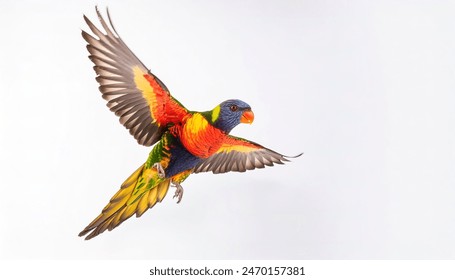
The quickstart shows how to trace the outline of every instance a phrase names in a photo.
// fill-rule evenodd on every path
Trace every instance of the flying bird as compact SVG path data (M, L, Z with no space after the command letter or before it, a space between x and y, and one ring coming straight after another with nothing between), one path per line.
M97 75L96 80L100 84L99 89L110 110L119 117L120 122L141 145L148 146L154 145L146 161L129 177L124 182L102 211L79 235L88 240L102 233L106 230L110 231L135 214L138 218L158 202L162 201L171 185L176 188L174 196L178 203L182 200L183 190L181 184L190 174L204 172L223 173L231 171L242 172L275 164L281 164L290 158L251 141L230 135L231 130L241 123L251 124L255 118L249 104L237 99L226 100L209 111L199 112L189 110L173 97L163 82L153 74L147 68L128 47L120 37L114 27L108 11L109 26L96 7L96 13L104 31L99 30L84 14L84 19L93 34L82 31L82 36L88 44L89 59L95 64L94 69Z

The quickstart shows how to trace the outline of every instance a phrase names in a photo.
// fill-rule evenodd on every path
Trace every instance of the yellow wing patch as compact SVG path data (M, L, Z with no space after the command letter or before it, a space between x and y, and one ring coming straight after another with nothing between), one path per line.
M233 145L224 143L220 148L218 151L219 152L223 152L228 153L234 151L246 153L252 152L258 150L258 147L252 147L240 145Z
M147 102L149 106L153 108L153 104L157 103L156 102L154 95L154 90L149 81L144 77L145 73L137 66L135 66L134 68L133 66L134 80L136 86L142 93L142 95ZM153 114L153 110L150 110L151 115L152 119L156 119L155 118Z

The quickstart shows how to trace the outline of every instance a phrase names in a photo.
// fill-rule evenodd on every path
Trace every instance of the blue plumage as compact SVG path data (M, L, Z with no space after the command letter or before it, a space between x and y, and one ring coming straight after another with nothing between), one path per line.
M189 152L183 146L179 139L173 137L173 141L169 148L170 154L170 160L169 164L165 170L166 178L169 178L182 172L193 168L204 160L195 156Z
M223 101L220 105L220 111L219 115L217 119L214 123L214 126L222 130L228 134L236 125L240 124L240 120L242 115L245 110L251 110L251 106L241 100L235 99Z

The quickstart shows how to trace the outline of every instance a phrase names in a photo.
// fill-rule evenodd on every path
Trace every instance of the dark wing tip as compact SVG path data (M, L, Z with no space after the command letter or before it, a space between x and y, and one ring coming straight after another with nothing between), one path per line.
M303 155L303 153L300 153L300 154L293 156L281 155L281 156L280 160L282 161L284 161L279 164L283 164L283 162L290 162L290 159L293 159L299 157Z
M114 26L112 21L108 7L106 7L106 11L108 19L109 22L112 28L116 34L118 36L119 36L117 31Z
M89 230L85 229L79 233L78 236L81 237L85 237L84 240L91 240L89 239L94 238L90 236L84 236L86 235L92 230Z
M304 153L303 152L299 154L294 156L283 156L286 158L296 158L302 156Z
M99 14L100 16L100 12L98 6L99 5L95 5L95 10L98 16Z

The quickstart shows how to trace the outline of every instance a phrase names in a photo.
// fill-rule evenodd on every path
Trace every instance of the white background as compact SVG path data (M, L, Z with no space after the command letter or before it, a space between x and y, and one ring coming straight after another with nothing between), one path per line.
M0 173L0 259L386 259L453 259L455 255L455 78L455 5L452 1L99 1L3 1L0 5ZM252 126L241 125L232 132L290 156L304 151L305 155L286 165L240 174L197 174L184 181L185 194L182 203L177 206L171 195L139 219L132 218L116 229L87 242L76 236L98 214L126 177L145 161L150 149L139 146L108 109L101 98L80 30L87 30L82 14L96 21L94 4L109 8L118 32L140 59L168 86L175 97L191 110L209 110L222 101L231 98L240 98L252 106L256 119Z

